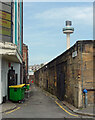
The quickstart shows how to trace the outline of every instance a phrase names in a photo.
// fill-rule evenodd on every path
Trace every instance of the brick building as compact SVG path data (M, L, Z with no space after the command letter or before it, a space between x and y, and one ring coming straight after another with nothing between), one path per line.
M69 103L79 108L84 106L84 96L85 98L83 91L85 89L87 89L88 93L87 92L88 101L88 105L93 105L95 101L95 97L94 99L95 93L95 80L94 82L95 76L95 41L93 40L87 40L83 41L77 41L71 48L67 50L63 53L47 64L37 71L35 73L35 83L39 86L46 90L55 95L61 100L67 101Z
M28 46L25 44L23 44L23 64L24 76L24 84L28 79Z

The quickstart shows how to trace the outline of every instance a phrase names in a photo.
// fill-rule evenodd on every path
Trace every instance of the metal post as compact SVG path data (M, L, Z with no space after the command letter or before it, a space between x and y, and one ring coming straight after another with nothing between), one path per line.
M85 109L87 106L87 93L85 93Z
M85 95L85 109L87 106L87 90L85 89L84 88L83 92Z

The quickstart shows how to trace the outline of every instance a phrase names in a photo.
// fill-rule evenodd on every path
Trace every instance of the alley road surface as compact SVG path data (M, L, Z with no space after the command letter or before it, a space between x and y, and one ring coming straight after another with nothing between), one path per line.
M32 96L22 104L15 103L17 104L17 108L15 110L7 112L3 114L3 118L65 118L63 117L68 118L78 118L81 116L77 115L76 117L76 114L72 112L68 109L67 110L66 106L61 106L65 109L63 110L55 101L55 99L53 99L49 96L47 96L45 92L42 92L42 90L34 85L32 85Z

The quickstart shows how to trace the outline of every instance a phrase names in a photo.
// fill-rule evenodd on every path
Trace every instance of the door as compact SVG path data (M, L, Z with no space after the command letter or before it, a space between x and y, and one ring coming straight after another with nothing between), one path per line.
M46 80L46 90L48 90L48 80Z
M11 68L8 72L8 99L9 97L9 86L13 85L17 85L17 74L15 74L15 69L14 71L12 66Z
M67 65L66 67L66 62L62 63L57 65L57 96L60 100L64 100L65 92L65 88L66 74L66 69Z

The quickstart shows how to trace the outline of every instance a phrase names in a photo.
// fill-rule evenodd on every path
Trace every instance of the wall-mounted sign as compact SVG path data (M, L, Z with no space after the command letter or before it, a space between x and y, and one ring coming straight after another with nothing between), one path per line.
M11 29L2 27L0 27L0 34L10 36L11 38Z
M0 19L0 26L8 28L11 28L11 22L6 20Z
M76 57L77 55L77 51L76 51L72 53L72 57Z
M6 12L0 11L0 18L5 19L11 21L11 14Z
M3 2L0 2L0 36L2 36L0 40L0 41L9 42L11 41L11 9L12 5L11 7L11 2L5 2L7 3Z

